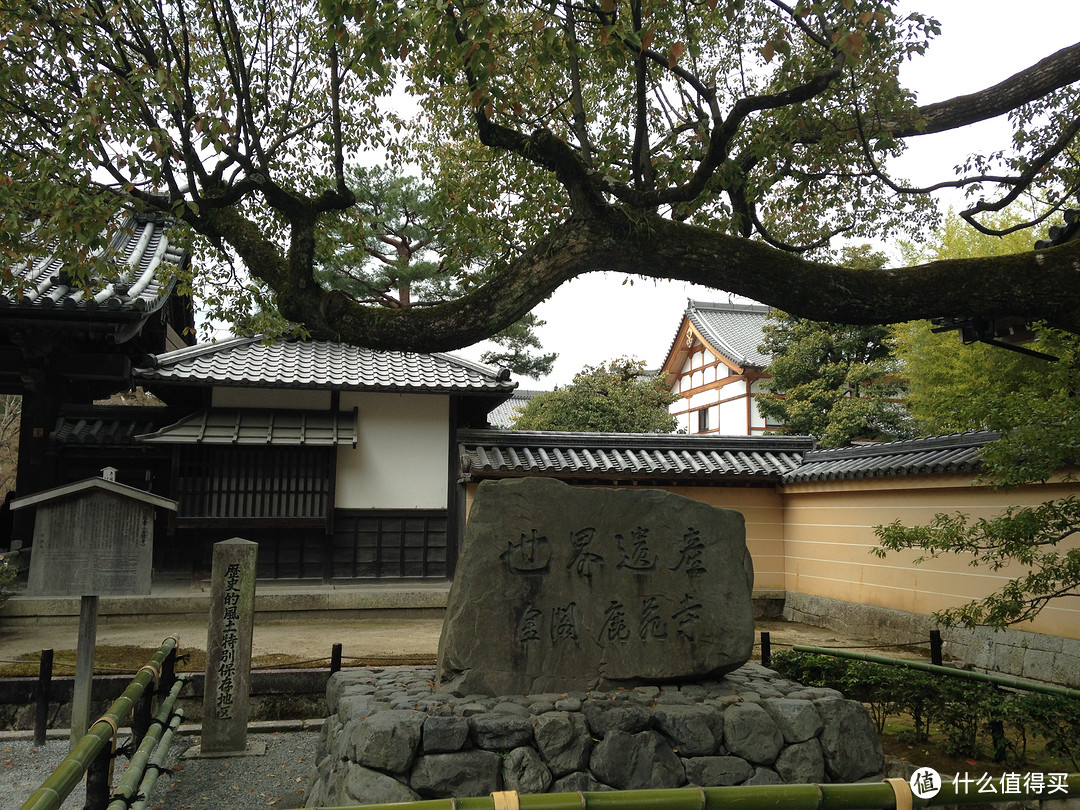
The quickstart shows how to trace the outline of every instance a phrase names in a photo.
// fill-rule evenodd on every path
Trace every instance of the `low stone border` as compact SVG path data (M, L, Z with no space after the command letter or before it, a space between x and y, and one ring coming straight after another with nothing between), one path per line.
M317 753L318 773L307 806L331 806L484 795L500 789L531 793L772 783L849 782L881 777L885 759L866 707L829 688L806 688L756 664L748 664L721 679L694 684L642 686L611 691L493 697L475 695L460 697L434 692L432 667L392 667L340 671L331 677L327 690L328 719L323 728Z
M1080 689L1080 640L1010 629L999 631L985 627L940 628L933 617L887 608L837 600L825 597L788 592L783 615L786 620L830 628L852 636L875 639L882 643L904 643L928 638L931 630L941 629L946 657L961 661L978 669Z

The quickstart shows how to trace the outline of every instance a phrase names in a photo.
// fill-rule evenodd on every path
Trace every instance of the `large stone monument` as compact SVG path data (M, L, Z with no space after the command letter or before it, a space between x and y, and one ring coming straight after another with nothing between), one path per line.
M742 515L659 490L623 490L571 487L555 480L537 478L482 483L477 491L455 573L439 648L438 689L458 694L526 694L698 679L732 671L749 660L753 648L752 571Z

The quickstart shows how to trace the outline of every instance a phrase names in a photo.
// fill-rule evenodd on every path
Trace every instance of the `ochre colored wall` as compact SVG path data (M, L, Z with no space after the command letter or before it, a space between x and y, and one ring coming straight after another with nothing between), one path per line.
M1077 485L1049 484L1004 491L976 485L966 476L895 477L886 479L861 479L794 484L784 488L784 555L786 562L785 590L924 615L989 595L1022 571L1016 566L995 571L970 565L971 557L952 554L916 565L917 551L890 553L883 560L869 552L878 544L874 527L899 520L906 525L925 524L937 513L961 512L976 517L991 517L1009 505L1029 505L1077 493ZM1080 605L1075 598L1054 601L1032 622L1013 629L1080 639Z

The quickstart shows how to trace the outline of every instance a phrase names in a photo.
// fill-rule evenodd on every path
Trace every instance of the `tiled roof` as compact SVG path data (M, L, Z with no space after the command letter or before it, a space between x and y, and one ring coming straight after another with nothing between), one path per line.
M685 315L715 349L740 366L749 366L763 368L769 364L770 358L758 349L763 341L763 329L770 307L756 304L714 303L689 300Z
M24 311L37 312L58 308L75 312L124 312L144 315L160 308L172 290L174 279L159 277L159 271L165 262L181 265L185 259L185 253L170 241L168 232L173 221L157 215L128 216L112 238L108 249L117 271L113 278L92 279L89 291L75 287L61 259L53 255L43 255L19 261L10 267L11 278L0 295L0 310L17 308Z
M332 388L344 390L400 391L508 394L516 387L507 374L446 354L426 354L375 350L329 341L278 340L269 342L255 337L232 339L157 355L152 366L136 369L135 377L142 380L232 386L303 388Z
M488 413L488 422L495 428L509 429L516 419L521 408L525 406L530 400L543 391L518 389L514 391L511 397L497 406Z
M532 431L464 430L458 433L462 472L477 478L534 475L564 477L640 480L682 479L723 481L746 480L781 483L892 476L975 472L981 467L980 448L1000 437L998 433L986 431L822 450L814 449L813 437L785 436L720 437L652 434L608 434Z
M1001 437L998 432L982 431L919 439L867 444L835 449L812 450L806 453L798 467L785 475L784 482L792 482L943 473L974 472L981 466L980 451L983 446Z
M775 481L796 468L804 452L812 448L813 440L807 437L710 437L656 434L610 434L531 431L463 430L458 435L463 473L481 477L527 475L643 479L702 479L733 478Z
M169 444L287 445L292 446L330 446L349 443L355 448L358 438L355 412L335 412L214 410L198 412L152 433L138 437L139 442Z
M100 445L130 445L135 443L135 437L158 429L165 420L166 409L153 407L134 407L101 406L97 407L65 409L50 436L50 441L61 444Z

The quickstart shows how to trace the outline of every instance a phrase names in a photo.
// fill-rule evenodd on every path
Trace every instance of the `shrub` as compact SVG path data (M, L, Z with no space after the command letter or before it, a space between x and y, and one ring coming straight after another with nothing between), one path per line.
M996 762L1012 761L1017 764L1024 762L1029 736L1044 738L1046 753L1071 762L1074 768L1080 769L1080 700L1037 693L1019 694L989 684L894 666L794 651L780 651L773 656L773 666L784 676L808 686L825 686L835 688L866 704L879 733L883 730L886 717L892 714L908 714L913 724L912 736L915 741L926 741L934 727L945 736L944 749L949 755L975 758L982 754L984 743L989 743L988 751Z

